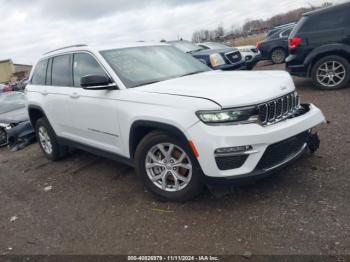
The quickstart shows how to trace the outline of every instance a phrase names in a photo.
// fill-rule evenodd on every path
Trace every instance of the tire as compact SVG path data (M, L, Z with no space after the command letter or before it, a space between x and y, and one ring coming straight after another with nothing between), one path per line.
M275 64L280 64L284 63L287 56L286 51L282 48L277 48L273 50L270 55L270 60Z
M146 189L154 194L160 201L172 201L181 202L191 200L200 194L203 188L203 184L201 180L202 173L192 152L188 144L180 139L163 132L158 131L154 131L145 136L136 149L135 160L136 171L143 183ZM176 162L184 152L185 156L181 163L182 166L186 166L186 168L176 166ZM169 153L172 144L173 148L170 156L166 157L164 153ZM172 160L175 165L170 165ZM161 159L161 165L157 162ZM177 176L173 175L176 171ZM150 179L152 178L156 179L153 181ZM149 164L149 168L145 167ZM152 153L152 159L150 156ZM187 181L180 179L186 179Z
M61 145L57 142L57 139L55 133L46 118L40 118L36 123L35 130L37 139L42 150L44 154L49 160L56 161L64 157L68 154L68 147Z
M342 57L336 55L327 56L322 58L316 62L312 68L311 72L311 76L313 84L316 88L324 90L334 90L344 88L349 83L350 77L350 65L348 61ZM343 72L343 74L340 73Z

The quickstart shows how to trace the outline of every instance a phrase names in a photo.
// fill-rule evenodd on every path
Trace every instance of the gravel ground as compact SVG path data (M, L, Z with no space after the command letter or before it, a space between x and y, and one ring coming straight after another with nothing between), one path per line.
M350 98L350 88L332 92L313 90L310 80L294 79L303 101L313 102L322 109L330 123L319 128L322 143L319 151L314 155L307 155L291 166L274 175L255 184L233 188L228 195L218 198L207 191L194 201L182 204L157 202L150 194L144 191L133 170L123 165L79 151L62 161L53 163L45 159L36 143L18 152L12 153L0 148L0 254L218 254L339 254L350 254L350 186L350 118L347 114ZM277 69L283 67L260 65L259 69Z

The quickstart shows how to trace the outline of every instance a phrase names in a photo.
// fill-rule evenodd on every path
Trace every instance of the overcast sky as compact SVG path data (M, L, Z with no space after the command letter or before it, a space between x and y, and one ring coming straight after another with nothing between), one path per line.
M97 44L107 42L119 42L143 40L147 41L172 40L179 38L190 39L193 31L201 29L213 29L221 24L227 29L241 25L248 19L267 18L275 14L311 4L318 5L324 2L324 0L280 0L276 1L266 0L96 0L4 0L0 0L0 31L1 35L0 46L0 60L10 58L16 63L34 63L42 53L60 47L78 43ZM333 3L343 2L343 0L332 0Z

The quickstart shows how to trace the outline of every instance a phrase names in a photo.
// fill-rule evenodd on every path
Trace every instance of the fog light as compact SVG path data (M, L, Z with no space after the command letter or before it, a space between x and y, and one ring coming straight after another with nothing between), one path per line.
M215 154L227 154L236 153L234 154L242 153L244 152L252 149L252 146L248 145L250 146L240 146L234 147L220 148L215 150Z

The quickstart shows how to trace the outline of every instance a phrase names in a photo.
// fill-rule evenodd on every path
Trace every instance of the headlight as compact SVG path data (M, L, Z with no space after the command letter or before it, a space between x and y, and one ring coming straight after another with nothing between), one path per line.
M197 115L202 122L209 124L217 124L230 123L234 124L241 123L254 123L258 122L259 117L258 116L258 109L255 107L247 107L245 108L240 108L223 110L215 111L200 111L196 112Z
M225 60L223 58L219 53L215 53L215 54L210 55L210 61L212 66L215 67L216 67L226 64Z

